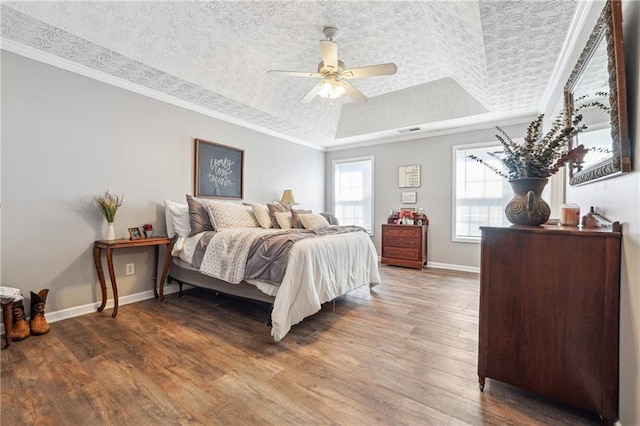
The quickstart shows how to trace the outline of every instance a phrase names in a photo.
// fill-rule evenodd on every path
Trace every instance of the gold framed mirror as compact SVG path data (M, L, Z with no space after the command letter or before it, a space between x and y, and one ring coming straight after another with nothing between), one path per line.
M564 88L565 109L570 120L574 110L582 103L599 102L605 106L585 108L581 111L587 130L577 136L573 142L573 146L583 144L588 151L581 168L571 167L569 171L571 185L579 185L614 176L631 171L630 144L628 137L628 124L623 44L622 39L622 13L620 0L608 0L605 5L594 29Z

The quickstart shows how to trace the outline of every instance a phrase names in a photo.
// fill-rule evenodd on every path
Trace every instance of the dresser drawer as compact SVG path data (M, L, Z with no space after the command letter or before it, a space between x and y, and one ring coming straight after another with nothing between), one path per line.
M383 257L387 258L391 258L404 259L414 261L419 261L421 260L419 248L411 249L412 248L393 247L385 246L383 253Z
M388 227L384 226L383 229L383 237L394 237L415 238L413 239L421 237L422 230L422 226L406 226L398 227L400 226L392 227Z
M420 239L414 238L409 238L402 236L384 236L384 241L385 247L394 247L407 248L418 249L420 246Z

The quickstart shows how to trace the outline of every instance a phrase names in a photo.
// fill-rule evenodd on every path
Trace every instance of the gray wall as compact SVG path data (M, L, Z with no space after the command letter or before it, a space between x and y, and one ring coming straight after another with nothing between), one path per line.
M640 156L637 147L637 142L640 138L640 2L626 0L622 2L623 8L623 35L625 51L629 124L630 128L629 136L632 144L632 156L633 172L624 175L578 187L567 186L566 201L576 203L586 212L590 206L596 206L604 216L621 222L623 235L622 247L620 337L620 422L624 425L640 425L640 321L640 222ZM578 48L568 63L575 64L597 20L603 2L598 2L590 15L580 39L577 43ZM561 102L562 96L561 90L557 90L547 113L552 114L551 105ZM571 71L570 66L561 81L566 81Z
M185 194L193 191L194 159L194 137L245 149L245 200L265 202L280 198L283 188L292 188L300 205L320 212L324 207L324 152L301 146L158 101L10 53L2 51L2 180L1 277L2 285L18 287L28 296L29 291L50 288L47 311L51 312L92 303L101 299L91 253L93 241L102 238L106 224L91 198L109 189L116 194L125 194L125 202L116 219L116 236L128 236L127 228L152 222L160 233L165 233L163 199L185 202ZM120 297L151 289L152 248L118 250L115 255ZM136 276L124 276L124 264L135 262Z
M379 255L381 255L380 236L381 225L386 222L390 210L397 210L401 205L401 193L409 189L398 188L398 167L406 165L417 164L421 166L421 187L410 189L417 191L417 201L416 208L422 207L430 220L428 235L428 262L440 266L451 266L473 268L478 268L480 264L480 251L478 243L452 242L452 199L453 195L452 158L452 147L458 145L487 142L496 142L494 129L491 128L472 132L460 133L386 144L328 152L326 174L327 192L326 207L331 208L333 195L332 180L332 162L336 160L370 155L374 156L375 175L374 190L374 241ZM523 134L526 125L503 126L508 133L514 135Z

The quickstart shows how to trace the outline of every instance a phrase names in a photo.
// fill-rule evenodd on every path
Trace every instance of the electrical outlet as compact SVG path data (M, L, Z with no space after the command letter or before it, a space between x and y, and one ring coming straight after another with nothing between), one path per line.
M135 264L133 263L128 263L130 264L126 264L126 275L131 275L135 274Z

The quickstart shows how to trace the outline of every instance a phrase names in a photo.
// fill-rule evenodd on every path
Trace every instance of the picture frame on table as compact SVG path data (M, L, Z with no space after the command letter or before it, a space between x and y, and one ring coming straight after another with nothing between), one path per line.
M195 165L194 196L199 197L242 199L243 195L244 150L200 139L195 139Z
M144 237L139 227L131 227L133 228L128 228L128 229L130 236L130 240L136 240L144 238Z

